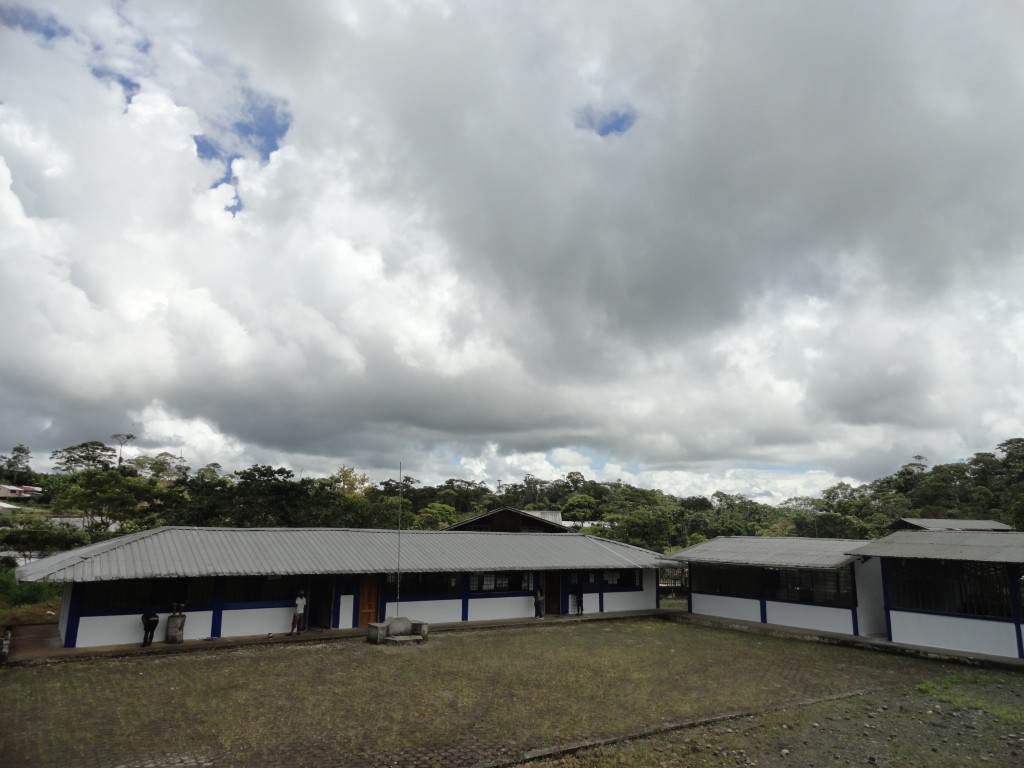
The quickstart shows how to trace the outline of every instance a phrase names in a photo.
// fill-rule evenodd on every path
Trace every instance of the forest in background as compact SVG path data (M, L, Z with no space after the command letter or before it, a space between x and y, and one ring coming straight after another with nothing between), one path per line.
M925 457L917 456L890 475L856 487L842 482L824 490L819 497L795 497L775 506L719 491L710 496L680 497L619 482L597 482L575 472L550 480L527 475L520 483L499 483L495 490L482 483L451 478L436 486L425 485L410 476L373 483L354 468L344 466L327 478L296 478L289 469L258 465L228 473L215 463L194 470L169 453L122 459L123 449L135 436L122 434L111 437L117 448L102 441L88 441L50 454L57 472L33 472L30 449L20 444L0 458L0 484L37 486L43 491L31 499L6 499L22 508L17 513L0 516L0 550L34 555L66 550L114 536L164 525L247 527L340 527L439 530L459 520L504 507L532 510L561 510L564 521L598 535L666 553L721 535L784 536L866 539L887 535L893 522L903 517L992 519L1024 530L1024 438L1013 438L961 462L928 466Z

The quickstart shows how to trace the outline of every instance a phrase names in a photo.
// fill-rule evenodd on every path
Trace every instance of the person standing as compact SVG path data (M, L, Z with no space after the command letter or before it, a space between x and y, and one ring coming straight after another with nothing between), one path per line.
M576 615L583 615L583 591L580 582L573 583L572 589L575 605L575 611Z
M535 619L544 619L544 594L541 588L538 586L534 595L535 615Z
M141 620L144 630L143 642L141 647L151 646L155 631L159 623L159 617L156 613L148 612L142 615Z
M307 602L304 595L304 591L300 590L295 601L294 610L290 635L296 635L300 633L302 629L304 614Z

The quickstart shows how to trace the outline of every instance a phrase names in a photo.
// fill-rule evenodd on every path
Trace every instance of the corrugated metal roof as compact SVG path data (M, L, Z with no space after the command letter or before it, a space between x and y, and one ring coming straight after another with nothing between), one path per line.
M654 568L660 565L658 553L598 537L561 533L506 533L446 531L404 531L365 529L251 529L163 527L120 537L32 562L17 569L18 581L84 582L147 578L235 576L384 573L397 571L399 540L401 545L401 571L408 572L599 569L604 568Z
M718 537L665 556L669 559L685 562L714 563L794 568L839 568L856 558L847 554L850 548L864 542L857 540L785 537Z
M1012 526L992 520L950 519L906 518L901 518L900 522L915 526L921 529L939 531L1012 531Z
M929 531L900 531L878 540L864 543L850 551L854 556L867 556L1007 563L1024 563L1024 533Z

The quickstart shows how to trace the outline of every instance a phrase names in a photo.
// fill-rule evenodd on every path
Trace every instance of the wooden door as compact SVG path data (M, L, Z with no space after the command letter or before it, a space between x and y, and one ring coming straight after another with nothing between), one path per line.
M364 627L379 620L379 584L377 575L365 575L360 578L359 603L359 627Z

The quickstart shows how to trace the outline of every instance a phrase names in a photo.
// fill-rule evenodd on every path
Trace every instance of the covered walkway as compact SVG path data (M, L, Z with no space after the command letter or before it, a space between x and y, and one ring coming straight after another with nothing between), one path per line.
M144 648L139 644L67 648L61 645L57 624L13 626L10 655L6 664L12 665L68 661L80 659L108 658L152 654L185 653L220 648L366 638L366 628L337 629L310 629L297 636L290 636L286 633L200 640L187 640L179 644L157 643ZM525 627L588 621L603 621L684 613L680 610L662 609L576 615L556 615L546 617L543 622L530 618L430 624L430 634L454 631L469 632L480 629L517 626ZM140 624L140 642L142 633Z

